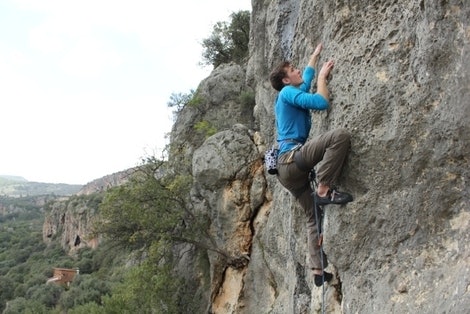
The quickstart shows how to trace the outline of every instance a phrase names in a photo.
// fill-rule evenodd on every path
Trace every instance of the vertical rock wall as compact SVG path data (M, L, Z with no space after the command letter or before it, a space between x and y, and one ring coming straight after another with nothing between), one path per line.
M337 1L261 1L253 0L251 57L248 69L248 80L256 89L255 116L264 139L269 143L275 140L272 106L276 95L268 83L268 75L274 64L287 58L300 65L305 64L317 43L322 42L324 47L319 64L332 57L337 62L329 83L333 98L329 112L315 113L312 136L337 127L346 127L352 134L352 149L340 185L355 195L355 202L344 206L330 206L326 209L324 246L332 266L338 277L327 289L328 311L348 313L464 313L470 306L470 223L469 188L470 170L469 77L470 3L463 1ZM244 302L238 313L312 313L320 310L320 289L314 288L306 270L306 254L303 216L293 200L272 177L267 177L268 185L273 193L272 205L264 223L255 231L250 263L245 279Z
M70 254L74 254L80 249L85 247L96 248L100 242L98 237L93 232L93 224L96 220L97 213L96 206L91 206L91 202L85 198L72 196L74 197L58 200L50 204L47 212L43 226L43 241L48 244L58 241L63 249Z

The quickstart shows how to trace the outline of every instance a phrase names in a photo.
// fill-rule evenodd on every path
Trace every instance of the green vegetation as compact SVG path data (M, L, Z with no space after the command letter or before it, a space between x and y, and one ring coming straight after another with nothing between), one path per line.
M170 172L165 162L149 157L127 184L110 189L107 193L76 196L60 201L69 212L77 209L100 213L95 232L103 239L97 249L84 248L72 257L59 246L59 233L49 246L44 243L42 237L43 213L53 208L57 209L57 198L52 198L50 203L39 206L36 198L2 198L0 205L15 209L1 217L0 226L0 283L0 312L9 313L191 313L194 308L198 308L201 298L193 298L199 285L184 278L175 268L180 256L175 254L175 247L185 242L195 248L196 255L211 249L232 261L229 255L217 247L207 232L208 218L203 214L196 214L187 200L192 182L192 176L180 174L162 175ZM80 273L68 287L46 282L52 276L54 267L79 269Z
M205 120L204 120L196 123L194 127L196 131L204 136L204 138L210 137L210 136L215 134L217 131L216 127L211 124L211 123Z
M185 280L177 270L176 266L180 258L175 248L182 244L189 245L202 255L208 250L218 253L229 264L237 267L247 262L243 257L234 257L218 246L208 230L210 220L206 213L196 212L192 205L188 200L193 177L166 168L167 163L150 157L128 184L111 189L105 196L101 208L100 232L120 248L132 250L135 254L140 253L135 259L143 261L128 273L121 287L116 288L110 297L103 300L104 307L123 308L130 313L137 309L144 313L190 313L200 300L196 298L188 298L196 293L197 287L191 288L191 281Z
M244 91L240 93L239 98L240 103L245 107L252 109L255 105L256 103L255 99L255 95L253 92L249 91Z
M189 93L172 93L170 97L170 99L167 103L168 108L175 108L177 114L183 108L190 103L194 96L195 92L195 91L191 89Z
M218 22L214 25L212 34L202 42L203 50L203 64L217 67L222 64L232 62L241 63L245 62L248 56L249 48L248 50L250 27L250 11L239 11L231 14L230 18L230 22Z
M203 108L201 108L201 104L203 104L203 99L200 94L193 90L189 90L191 91L187 93L172 93L168 102L167 103L168 108L175 108L174 114L178 114L185 106L189 106L195 108L200 112L203 113Z
M123 282L117 286L112 295L103 298L103 306L107 313L181 313L178 309L179 287L184 285L181 279L173 273L172 269L167 265L159 263L158 259L158 254L154 255L155 250L151 248L147 259L140 265L131 269L127 274Z
M114 249L110 249L109 242L105 242L96 250L82 249L73 257L66 254L56 240L49 245L44 244L42 237L42 229L44 221L44 213L43 206L47 208L50 204L42 205L44 201L53 202L58 198L53 196L39 196L35 197L16 198L0 197L0 207L7 209L0 218L0 241L3 245L0 249L0 312L7 314L15 313L57 313L90 302L101 302L101 297L110 293L112 287L116 285L122 278L121 266L129 252ZM46 284L47 280L51 278L55 267L68 268L80 268L80 274L74 282L68 287L52 284ZM96 205L97 196L89 196L86 202L90 205Z
M9 196L20 197L29 196L50 195L50 194L67 196L78 192L82 187L81 185L59 184L48 183L32 182L28 181L22 177L10 176L0 176L0 195Z
M152 158L147 164L143 165L128 184L112 188L106 194L101 207L102 221L99 222L100 232L105 234L117 244L125 248L136 250L146 249L153 241L164 242L172 232L176 223L182 219L184 202L180 196L173 192L179 187L173 187L154 176L159 171L164 162ZM179 177L175 177L175 183Z
M19 176L12 176L4 175L0 175L0 185L10 184L16 182L26 182L28 181L24 178Z

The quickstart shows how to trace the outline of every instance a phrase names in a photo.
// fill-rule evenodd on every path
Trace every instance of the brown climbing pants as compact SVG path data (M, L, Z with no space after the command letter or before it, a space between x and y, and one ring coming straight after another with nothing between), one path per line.
M319 163L318 169L316 169L317 179L319 183L330 186L335 183L339 176L350 147L350 135L346 129L338 129L327 132L308 141L295 153L297 162L294 163L293 152L288 152L279 156L277 165L278 171L278 178L281 184L297 199L304 210L307 220L307 237L310 260L310 268L321 269L320 246L318 243L317 226L314 209L313 192L309 179L309 171ZM326 267L328 262L324 253L324 262L323 266Z

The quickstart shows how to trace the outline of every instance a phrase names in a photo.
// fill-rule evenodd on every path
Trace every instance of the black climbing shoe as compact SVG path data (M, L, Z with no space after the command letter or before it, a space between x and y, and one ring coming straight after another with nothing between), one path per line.
M314 275L314 282L317 287L318 287L322 286L324 282L330 282L333 277L334 276L330 273L324 271L323 274L324 275Z
M327 196L323 197L317 196L319 195L315 193L315 197L316 205L321 206L321 205L334 204L345 204L354 200L351 194L344 192L340 192L333 189L328 192Z

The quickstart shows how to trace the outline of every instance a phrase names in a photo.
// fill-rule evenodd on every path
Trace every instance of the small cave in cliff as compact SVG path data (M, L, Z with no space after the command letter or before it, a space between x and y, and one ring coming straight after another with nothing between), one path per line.
M74 246L76 246L80 245L81 241L80 237L81 236L77 235L74 242Z

